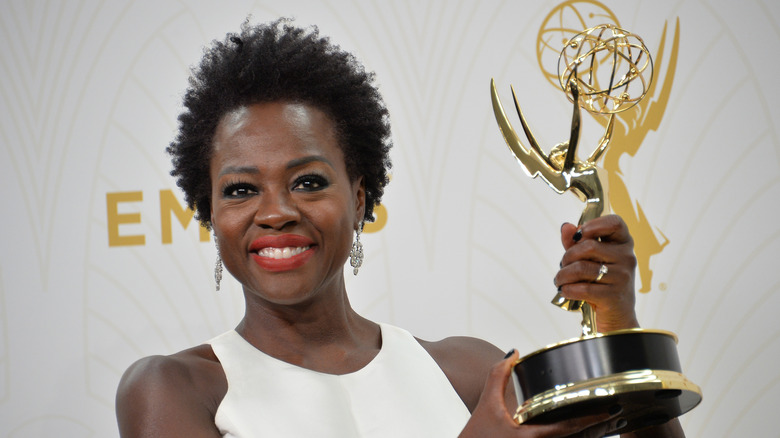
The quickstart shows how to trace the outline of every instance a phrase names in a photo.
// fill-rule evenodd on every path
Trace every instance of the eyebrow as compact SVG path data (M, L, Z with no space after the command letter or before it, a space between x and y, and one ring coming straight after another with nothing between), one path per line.
M286 164L286 169L292 169L313 162L322 162L332 167L334 167L330 161L324 157L316 155L312 155L292 160ZM228 174L256 174L260 173L259 168L252 166L228 166L222 170L218 175L221 176Z
M221 176L228 174L258 174L260 170L253 166L228 166L222 170L218 175Z
M322 162L328 165L333 168L333 164L323 156L316 155L308 156L292 160L287 164L286 168L290 169L301 166L307 164L311 162Z

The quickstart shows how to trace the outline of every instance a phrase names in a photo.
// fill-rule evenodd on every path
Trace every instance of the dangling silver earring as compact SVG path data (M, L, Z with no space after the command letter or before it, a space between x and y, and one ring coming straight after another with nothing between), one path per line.
M223 270L223 264L216 235L214 235L214 240L217 254L214 272L214 277L216 285L216 291L220 291L220 286L222 278Z
M361 266L364 259L363 245L360 241L360 237L362 230L363 226L363 222L361 221L356 230L356 235L350 253L350 264L353 268L353 275L357 275L358 271Z

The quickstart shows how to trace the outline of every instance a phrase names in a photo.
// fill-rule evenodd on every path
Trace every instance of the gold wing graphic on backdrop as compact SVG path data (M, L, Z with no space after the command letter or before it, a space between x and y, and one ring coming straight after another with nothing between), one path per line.
M678 17L674 37L663 84L660 89L656 88L659 81L653 81L648 92L648 97L635 106L634 110L617 114L621 123L616 123L613 140L609 150L605 153L603 166L607 172L608 182L611 192L610 202L612 210L625 220L637 243L635 248L641 282L640 292L647 292L651 291L652 271L649 264L651 256L660 253L669 241L658 228L654 230L644 213L639 202L634 206L622 177L619 162L624 153L634 157L649 131L658 129L668 104L677 64L680 35L680 25ZM656 60L657 71L661 70L666 43L667 24L665 22ZM599 123L606 124L602 117L593 116ZM660 234L663 242L659 240L656 234Z

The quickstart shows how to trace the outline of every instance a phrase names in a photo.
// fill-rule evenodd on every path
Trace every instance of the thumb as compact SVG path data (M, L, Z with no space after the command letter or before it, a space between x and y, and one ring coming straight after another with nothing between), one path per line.
M510 416L506 405L505 392L513 368L519 357L519 353L513 349L507 355L503 360L495 364L491 369L486 380L484 389L479 404L496 410L495 414L502 416Z

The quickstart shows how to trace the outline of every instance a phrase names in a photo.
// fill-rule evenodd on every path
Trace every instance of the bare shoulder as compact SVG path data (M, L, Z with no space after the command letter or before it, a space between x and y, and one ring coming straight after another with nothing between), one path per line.
M223 370L210 345L202 345L168 356L152 356L141 359L129 367L122 377L117 391L116 402L116 412L121 437L159 437L174 436L207 437L220 436L214 422L214 415L218 406L227 390L227 382Z
M476 405L483 390L486 378L492 366L502 359L505 353L489 342L476 338L459 336L446 338L442 340L433 342L418 339L418 341L438 364L471 412Z

